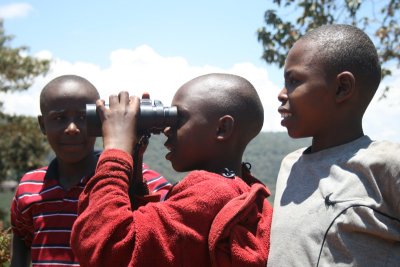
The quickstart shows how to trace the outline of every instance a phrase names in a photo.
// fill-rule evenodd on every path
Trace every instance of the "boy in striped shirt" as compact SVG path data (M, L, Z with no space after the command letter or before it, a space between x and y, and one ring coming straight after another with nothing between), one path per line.
M95 137L86 136L85 104L95 103L99 96L97 89L87 80L81 77L73 75L65 75L56 78L49 82L43 89L40 96L40 104L41 114L38 119L41 130L46 137L56 156L48 166L26 173L22 178L16 192L11 208L11 219L13 234L12 266L40 266L79 266L77 259L71 250L69 241L72 226L77 216L78 199L85 185L94 172L99 157L99 153L94 152ZM143 164L142 172L151 193L157 193L160 199L165 195L171 186L163 177Z

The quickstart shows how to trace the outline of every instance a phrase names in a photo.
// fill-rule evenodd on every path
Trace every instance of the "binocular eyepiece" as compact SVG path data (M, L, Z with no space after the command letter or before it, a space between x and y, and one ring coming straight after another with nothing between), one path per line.
M161 101L157 100L145 99L140 99L140 110L137 125L137 129L138 135L151 134L159 134L167 127L176 126L178 119L178 114L176 106L168 107L164 107ZM96 104L86 104L86 112L87 132L88 136L102 136L102 126L100 118L96 111Z

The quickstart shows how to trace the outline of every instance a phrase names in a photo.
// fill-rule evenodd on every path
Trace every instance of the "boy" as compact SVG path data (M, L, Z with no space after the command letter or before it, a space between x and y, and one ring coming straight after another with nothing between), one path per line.
M167 139L165 145L170 151L166 156L176 171L192 171L181 181L171 189L164 202L147 204L132 212L129 208L129 201L127 193L128 182L134 163L130 155L137 140L135 128L139 99L122 92L117 96L110 96L110 109L105 109L101 101L97 102L103 123L103 138L105 149L99 160L95 175L87 185L79 201L79 216L72 230L71 245L82 266L261 266L265 266L269 247L269 229L271 217L271 207L266 199L269 194L266 188L250 175L248 168L241 163L243 153L249 141L260 132L263 122L263 108L257 93L252 85L246 80L238 76L226 74L208 74L194 79L183 85L175 94L171 105L177 106L179 119L178 125L164 130ZM130 137L123 133L131 133Z
M312 144L309 148L297 150L284 158L278 177L271 236L271 250L267 266L400 266L400 204L399 200L400 188L400 145L384 141L373 141L362 132L362 117L377 89L381 78L381 70L376 50L372 42L366 34L358 28L348 25L326 25L309 32L294 44L288 54L284 68L285 86L277 97L281 103L278 111L282 116L281 124L285 127L292 138L312 137Z
M41 114L38 119L41 130L46 137L56 157L48 166L26 173L21 180L12 203L11 212L11 221L14 234L13 241L12 266L30 266L30 260L33 266L80 266L71 249L69 243L71 228L77 216L77 206L78 198L89 178L94 172L98 157L98 153L94 153L95 137L87 137L86 132L85 105L89 103L94 103L99 97L97 90L90 82L81 77L73 75L64 75L50 81L43 89L40 96L40 104ZM144 177L149 180L149 191L155 191L160 184L161 193L166 193L170 186L162 187L166 181L163 177L144 166Z

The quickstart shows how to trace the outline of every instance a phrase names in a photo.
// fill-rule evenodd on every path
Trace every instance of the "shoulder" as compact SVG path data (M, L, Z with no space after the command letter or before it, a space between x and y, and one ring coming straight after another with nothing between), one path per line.
M389 141L383 140L379 140L381 141L373 141L368 148L370 152L378 153L383 156L386 154L388 156L398 155L400 147L400 143L397 143Z
M19 183L17 188L15 192L15 200L22 203L19 204L26 207L30 202L31 196L35 196L39 194L43 187L47 171L47 167L43 167L38 169L30 171L24 174Z
M26 183L30 181L33 182L43 182L45 176L47 172L48 166L46 166L28 172L24 174L20 180L20 184Z
M397 168L400 168L400 158L399 154L400 150L400 144L389 141L372 141L368 147L360 149L357 155L362 161L370 164L389 165L397 166Z
M282 164L289 164L293 163L299 159L308 148L307 147L303 147L291 152L284 157L282 161Z
M187 190L188 189L193 190L194 193L199 192L210 192L213 194L220 194L232 196L235 195L235 196L245 191L249 190L249 187L244 181L237 177L229 178L224 177L224 176L206 171L191 171L177 186L181 189Z

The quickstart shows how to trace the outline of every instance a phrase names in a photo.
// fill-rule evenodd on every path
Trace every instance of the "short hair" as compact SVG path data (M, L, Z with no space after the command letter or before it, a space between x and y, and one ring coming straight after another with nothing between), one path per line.
M381 68L376 48L371 40L365 32L355 26L342 24L334 24L332 25L325 25L317 28L306 33L301 39L311 41L318 47L315 59L320 61L325 67L328 73L330 72L339 73L345 71L351 72L355 77L357 83L364 87L368 88L369 93L373 95L376 91L381 80Z
M246 79L237 75L225 73L210 73L196 78L188 83L197 83L201 91L205 93L204 104L208 107L204 109L204 113L224 115L232 115L239 124L244 138L247 143L258 134L262 128L264 120L264 112L262 103L254 86Z
M40 97L40 108L42 115L44 111L46 104L46 95L47 91L65 82L72 81L79 83L86 86L85 88L93 92L97 99L100 98L98 91L94 85L91 82L84 78L80 76L76 75L63 75L55 78L45 85L41 92Z

